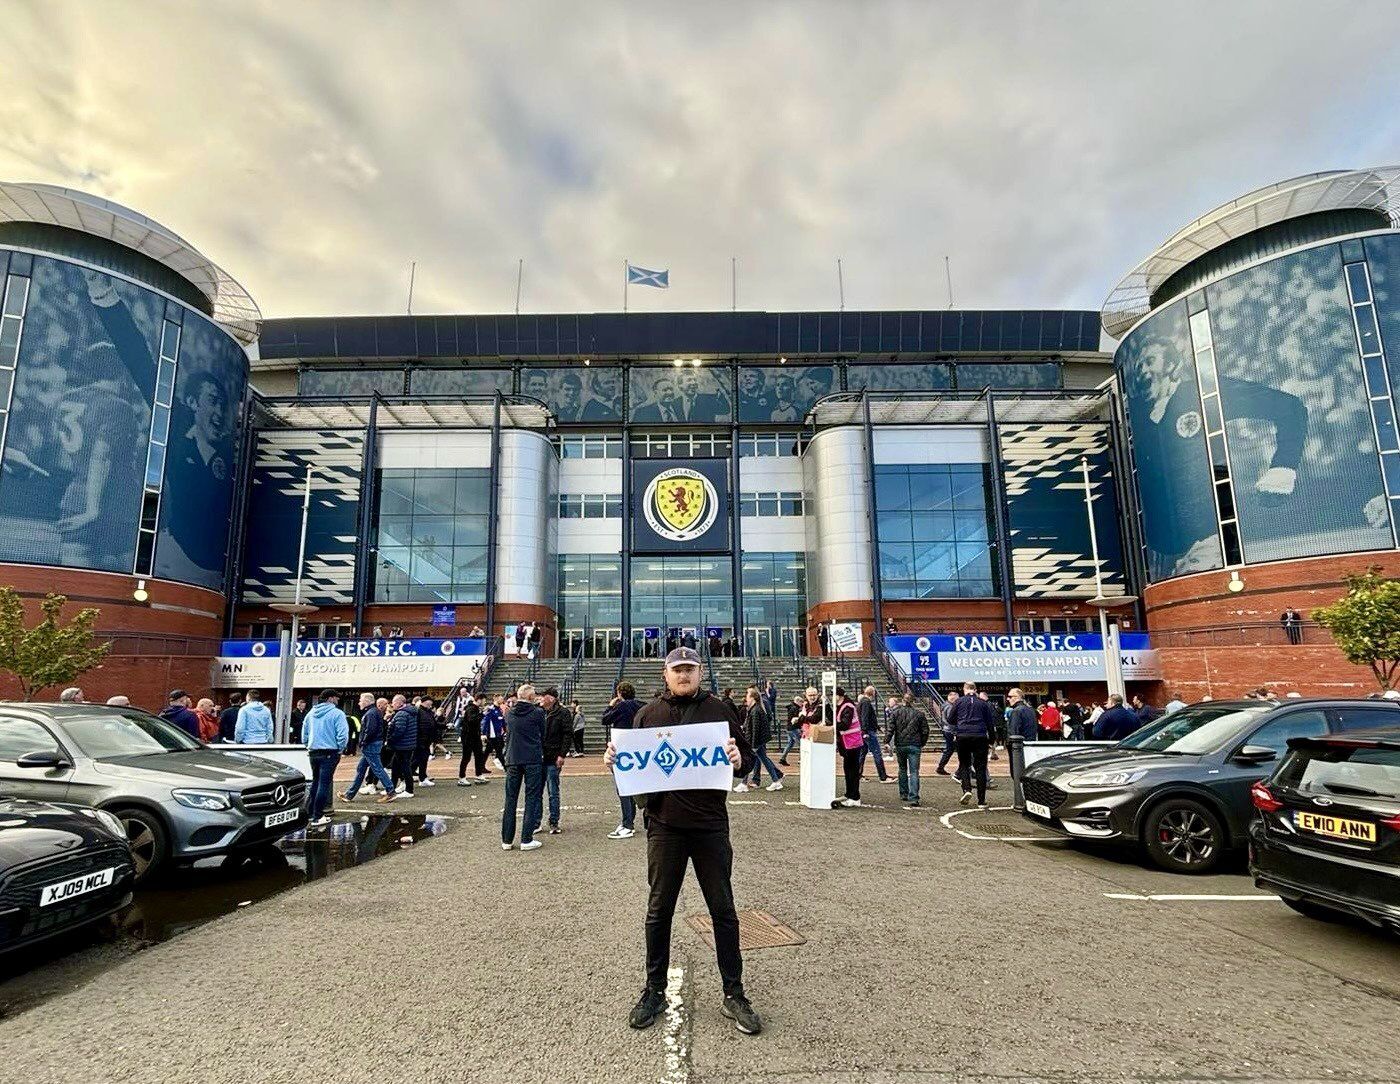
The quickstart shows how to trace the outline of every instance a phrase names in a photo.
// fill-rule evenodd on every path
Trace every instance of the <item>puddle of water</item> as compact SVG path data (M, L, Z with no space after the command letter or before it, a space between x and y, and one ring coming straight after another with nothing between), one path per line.
M322 829L295 831L254 854L203 859L190 866L171 869L154 883L137 891L132 903L111 920L0 959L0 1018L9 1017L86 981L124 957L301 884L321 879L445 833L448 818L417 814L395 815L378 813L337 821Z

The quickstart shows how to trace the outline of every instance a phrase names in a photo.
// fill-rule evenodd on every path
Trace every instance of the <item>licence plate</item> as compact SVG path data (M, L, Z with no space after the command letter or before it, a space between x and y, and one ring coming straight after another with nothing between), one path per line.
M1052 818L1052 813L1048 806L1028 800L1025 804L1026 811L1036 816L1047 820Z
M300 813L300 808L294 807L289 809L266 815L264 819L264 827L271 827L292 822L296 820Z
M117 868L113 867L46 886L42 890L40 904L41 908L110 886L114 880Z
M1376 843L1376 824L1305 811L1297 811L1294 815L1295 826L1300 830L1341 840L1371 843Z

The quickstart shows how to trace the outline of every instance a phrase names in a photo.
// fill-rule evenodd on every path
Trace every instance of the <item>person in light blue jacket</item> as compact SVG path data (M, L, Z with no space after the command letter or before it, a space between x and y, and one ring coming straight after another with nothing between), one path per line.
M274 728L272 716L268 708L261 702L261 695L256 689L247 693L247 701L238 711L234 732L234 742L241 744L271 744L274 739Z
M302 729L304 744L308 751L312 769L312 791L308 827L321 827L330 823L329 810L331 801L334 771L350 737L347 718L339 706L339 692L327 688L321 692L317 703L304 717Z

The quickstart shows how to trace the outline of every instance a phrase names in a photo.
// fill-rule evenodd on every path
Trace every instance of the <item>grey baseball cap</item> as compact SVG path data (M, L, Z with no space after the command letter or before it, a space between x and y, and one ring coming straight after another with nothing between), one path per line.
M691 648L679 647L669 652L664 662L666 668L688 665L700 666L701 659L697 651Z

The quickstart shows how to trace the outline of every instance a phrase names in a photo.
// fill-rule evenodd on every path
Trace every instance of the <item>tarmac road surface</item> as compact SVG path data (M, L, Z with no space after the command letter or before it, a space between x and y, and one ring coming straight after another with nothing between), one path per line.
M901 810L893 787L866 782L867 809L813 812L796 806L798 788L731 796L738 906L767 911L805 936L806 945L745 952L747 990L768 1026L761 1038L742 1037L721 1014L714 954L682 920L705 909L692 879L680 902L673 943L673 1010L649 1032L631 1032L625 1018L642 985L645 840L606 841L618 811L605 777L566 778L564 832L530 854L499 849L500 786L427 788L403 809L453 815L446 835L277 896L107 966L82 985L0 1024L0 1061L10 1079L40 1082L470 1081L475 1082L869 1082L1080 1080L1400 1081L1400 942L1357 927L1310 922L1257 892L1241 871L1188 879L1058 842L1002 841L1037 833L1011 811L959 812L948 779L925 777L923 809Z

